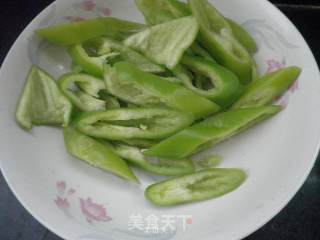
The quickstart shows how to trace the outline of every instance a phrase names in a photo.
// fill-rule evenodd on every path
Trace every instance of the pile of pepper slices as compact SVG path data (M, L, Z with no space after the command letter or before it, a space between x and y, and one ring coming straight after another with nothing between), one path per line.
M289 67L267 75L260 78L253 55L257 50L256 43L248 33L237 23L221 15L217 9L205 0L189 0L187 4L176 0L136 0L136 4L145 17L147 25L111 18L102 18L50 27L38 30L37 35L55 45L67 48L73 61L72 72L63 76L56 81L44 71L35 66L31 68L16 114L17 123L29 131L33 125L59 125L64 127L64 138L67 149L70 154L96 167L113 173L130 181L139 182L128 164L136 166L154 174L175 177L146 188L145 197L156 205L167 206L215 198L234 190L244 182L246 175L241 169L227 169L215 168L217 158L209 157L197 163L202 166L200 171L191 158L194 154L229 138L253 125L278 113L282 108L271 104L280 96L294 83L302 70L297 67Z

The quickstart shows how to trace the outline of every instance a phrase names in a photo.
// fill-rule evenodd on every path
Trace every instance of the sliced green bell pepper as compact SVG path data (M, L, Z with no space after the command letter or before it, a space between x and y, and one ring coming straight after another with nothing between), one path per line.
M197 20L200 27L200 32L199 39L202 44L219 63L233 72L239 77L241 83L246 84L251 83L252 73L252 59L249 53L235 37L230 26L223 16L210 4L205 0L189 0L189 2L193 15Z
M209 100L198 95L178 84L167 81L161 77L148 73L142 71L134 65L126 62L120 62L113 65L113 67L107 66L105 68L105 79L107 90L113 95L123 100L140 106L149 105L165 105L192 114L197 119L209 116L219 111L219 106Z
M124 145L115 145L114 148L115 152L121 157L131 163L139 167L144 170L157 175L168 176L179 176L192 173L196 170L195 169L192 161L187 159L182 161L180 159L179 161L169 160L164 161L164 160L154 163L150 161L142 154L141 150L137 148Z
M168 108L155 107L151 108L139 108L117 109L101 112L83 113L78 116L74 123L78 130L89 136L106 139L114 140L137 139L162 139L167 137L192 124L193 120L192 115Z
M47 28L37 30L36 32L41 38L45 39L51 43L61 46L70 46L76 44L80 44L88 40L99 37L104 36L110 37L118 40L122 40L131 35L144 29L145 25L141 24L118 19L109 17L105 18L100 18L78 22L63 24L55 26L51 26Z
M147 29L131 36L124 41L125 45L134 49L143 54L154 62L165 66L170 69L174 68L178 64L184 53L192 44L197 36L199 29L197 22L194 17L190 16L189 17L185 17L174 20L150 27Z
M67 74L58 79L58 84L60 88L63 93L79 110L84 111L91 111L106 110L106 103L104 100L100 100L98 95L99 91L104 90L105 88L104 82L101 80L86 74Z
M178 69L172 71L177 74L176 76L182 79L182 81L187 88L202 96L207 98L213 101L219 105L224 108L229 106L236 101L239 97L242 91L242 87L236 75L227 69L211 61L203 59L204 58L184 56L181 63L185 65L193 71L202 75L207 78L199 79L202 88L193 84L193 79L188 76L188 74L184 73L182 68ZM206 84L206 79L209 84Z
M103 68L104 64L108 62L108 59L112 59L114 56L118 56L120 54L116 52L106 54L99 56L90 56L82 44L78 44L70 47L68 51L74 63L82 68L83 71L94 76L99 78L103 76Z
M231 19L226 19L228 22L231 28L234 35L239 42L246 48L249 53L253 54L257 52L258 50L257 44L250 34L240 25L236 22Z
M20 126L28 130L32 129L33 124L36 125L59 125L68 126L69 121L72 110L72 105L69 101L60 91L53 78L36 66L32 66L29 72L23 92L19 101L16 113L16 120Z
M297 67L288 67L266 75L259 79L251 83L247 88L244 93L241 97L233 106L234 109L239 108L258 107L270 104L288 90L289 87L294 83L301 73L301 69Z
M169 206L200 201L216 198L224 195L235 190L245 181L246 177L245 172L239 169L211 169L198 172L188 175L168 180L149 186L145 192L145 197L154 204L160 206Z
M166 158L173 158L177 159L181 158L185 158L200 151L223 141L231 137L232 136L241 132L263 120L271 117L280 111L282 107L276 106L267 106L269 107L250 108L233 110L233 111L222 113L207 119L184 130L152 147L151 149L144 151L145 155Z
M128 166L125 161L115 154L111 148L83 134L72 128L64 128L64 139L67 150L70 154L84 161L93 166L112 173L127 180L134 182L138 182L138 180L134 174Z
M173 0L135 0L136 5L140 11L141 11L145 18L146 23L149 25L155 25L173 20L174 19L183 17L191 15L191 11L187 4L184 3L179 1Z
M171 21L178 18L186 17L192 15L190 8L186 3L175 0L135 0L136 4L139 9L145 17L145 21L150 25L157 25L166 22ZM194 42L191 47L192 48L188 50L191 55L200 56L205 58L209 60L215 61L211 55L197 42Z
M141 70L146 72L161 73L166 71L166 69L162 66L156 64L152 62L147 58L143 55L136 51L128 47L117 41L113 40L109 38L98 38L100 39L95 39L88 42L87 45L93 45L96 50L97 55L100 56L104 56L102 55L113 53L111 52L119 53L120 57L121 60L130 62L138 66Z

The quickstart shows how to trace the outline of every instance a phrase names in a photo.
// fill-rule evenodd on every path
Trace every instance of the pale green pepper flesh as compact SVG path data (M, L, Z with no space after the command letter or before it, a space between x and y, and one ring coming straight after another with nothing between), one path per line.
M16 120L21 127L30 130L33 125L59 125L68 126L69 121L72 110L72 106L68 99L62 94L52 77L42 70L34 66L33 66L29 72L24 89L17 107L16 116Z
M116 109L101 112L81 113L77 118L74 123L77 129L90 136L100 138L113 140L140 139L163 139L192 124L193 120L192 115L168 108L152 107L154 108L138 108Z
M84 161L93 166L101 169L105 171L110 172L127 180L134 182L138 181L136 177L124 160L119 157L114 153L112 149L105 145L83 134L72 128L64 128L64 138L66 147L69 153L74 156Z
M160 206L171 206L188 203L207 200L220 197L238 188L246 180L246 173L239 169L211 169L202 171L176 178L171 179L149 186L145 192L145 197L154 204Z

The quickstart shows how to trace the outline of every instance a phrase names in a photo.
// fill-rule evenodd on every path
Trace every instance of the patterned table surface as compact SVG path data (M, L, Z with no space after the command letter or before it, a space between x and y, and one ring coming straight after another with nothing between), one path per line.
M320 239L320 230L319 226L320 218L320 163L318 160L317 163L308 179L300 191L284 210L276 217L266 225L255 233L248 237L247 240L280 240L284 239L299 240L311 240ZM13 195L2 177L0 172L0 240L59 240L60 238L56 236L41 225L23 208ZM31 20L45 7L53 1L51 0L1 0L0 5L0 30L1 34L0 41L0 63L2 63L3 59L18 35ZM319 0L274 0L273 2L294 22L309 43L319 63L320 60L319 40L320 38L320 5Z

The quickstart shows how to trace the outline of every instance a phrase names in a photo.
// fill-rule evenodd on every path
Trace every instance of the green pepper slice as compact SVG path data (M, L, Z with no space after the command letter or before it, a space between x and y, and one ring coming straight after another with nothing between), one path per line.
M232 136L241 132L263 120L269 118L277 113L281 110L281 106L266 106L268 107L251 108L239 109L222 113L207 119L184 130L152 147L151 149L145 151L144 154L151 156L166 158L176 158L174 159L185 158L196 153L203 149L207 148L223 141L231 137Z
M36 66L32 66L29 72L23 92L19 101L16 113L16 120L20 126L28 130L32 129L33 124L36 125L59 125L68 126L69 121L72 110L72 105L69 101L60 91L53 78Z
M75 121L75 125L78 130L89 136L100 138L113 140L134 139L162 139L167 137L192 124L193 120L192 115L168 108L155 107L153 108L139 108L115 109L101 112L81 113Z
M137 148L124 145L115 145L114 148L115 152L122 158L140 168L149 172L157 175L168 176L179 176L192 173L196 170L195 169L192 161L188 159L184 160L174 161L176 160L161 160L155 163L150 161L142 154L141 150Z
M219 111L220 107L216 104L209 100L196 94L180 85L166 80L161 77L148 73L142 71L134 65L126 62L120 62L113 65L113 67L107 66L105 68L105 79L107 90L113 95L123 100L140 106L151 105L165 105L192 114L197 119L209 116Z
M137 178L128 166L125 161L115 154L111 148L83 134L72 128L64 128L64 139L67 150L70 154L84 161L93 166L112 173L127 180L134 182L138 182Z
M191 13L190 9L187 4L184 3L179 1L173 0L135 0L136 5L140 11L141 11L144 16L145 20L148 25L155 25L173 20L174 19L183 17L191 15Z
M184 53L192 44L197 36L199 29L197 22L194 17L190 16L177 19L157 25L150 27L147 29L131 36L124 41L125 45L134 49L143 54L154 62L161 65L165 65L167 68L172 69L178 64Z
M103 67L106 62L108 62L108 59L112 59L114 57L119 55L119 53L115 52L106 54L99 56L90 56L82 44L72 45L68 50L68 51L74 63L82 68L83 71L94 76L99 78L103 76Z
M246 175L244 171L239 169L211 169L202 171L192 174L168 180L149 186L145 192L145 197L154 204L160 206L170 206L206 200L220 197L237 189L246 179Z
M63 24L55 26L51 26L47 28L37 30L36 32L41 38L45 39L51 43L61 46L69 46L82 43L88 40L99 37L104 36L110 37L118 40L122 40L131 35L144 29L145 25L133 22L122 20L115 18L108 17L106 18L100 18L78 22Z
M250 34L240 25L231 19L227 19L229 18L225 19L227 20L231 28L234 35L239 42L246 48L249 53L253 54L257 52L258 50L257 44Z
M161 73L167 71L164 67L159 65L152 62L147 58L143 55L136 51L126 46L119 42L109 38L98 38L100 39L95 39L88 42L85 44L93 46L96 50L97 55L100 56L112 53L112 52L119 53L119 57L121 60L130 62L138 66L142 71L156 73Z
M99 91L104 90L105 88L104 82L101 80L86 74L67 74L58 79L58 84L60 88L63 93L79 110L84 111L95 111L102 110L106 109L106 103L104 100L100 100L98 95Z
M288 67L266 75L259 79L251 83L247 88L244 93L241 97L233 106L234 109L238 108L257 107L264 106L271 103L280 96L287 91L290 86L294 83L301 73L301 69L297 67Z
M189 0L189 2L193 15L197 20L200 27L200 32L199 39L203 45L219 63L236 74L242 83L247 84L251 82L252 74L252 59L249 53L233 35L231 27L222 15L210 4L205 0Z
M185 86L196 93L213 101L219 105L224 108L229 106L236 101L239 97L242 91L242 86L239 81L236 75L227 69L211 61L202 58L194 57L184 56L181 63L190 68L194 71L208 78L207 81L209 84L204 81L207 79L199 79L201 86L195 86L192 79L185 73L183 73L183 69L178 69L172 71L177 74L177 77L180 77Z

